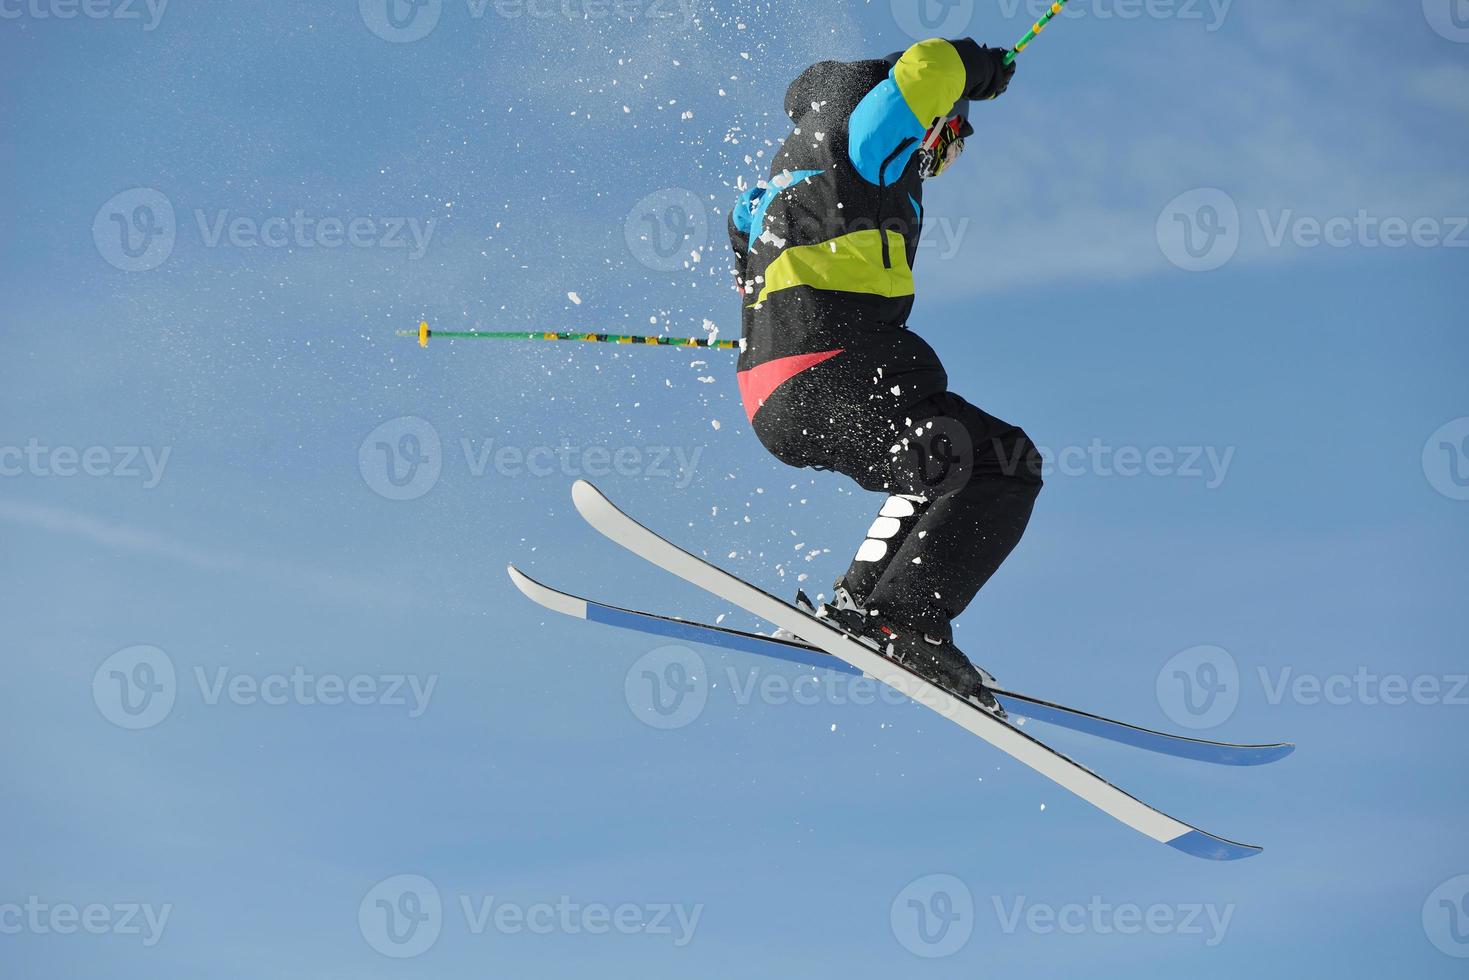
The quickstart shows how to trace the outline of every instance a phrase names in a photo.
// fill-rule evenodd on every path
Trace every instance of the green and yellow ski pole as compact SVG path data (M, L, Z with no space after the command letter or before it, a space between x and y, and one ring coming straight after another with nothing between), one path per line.
M1003 60L1005 66L1013 65L1018 55L1062 12L1069 0L1053 0L1047 13L1029 29L1012 50L1007 51ZM922 145L924 149L931 150L940 140L942 127L935 125ZM944 120L944 125L948 125L958 116L950 116Z
M1024 50L1050 23L1064 8L1069 0L1054 0L1048 12L1036 23L1031 28L1005 57L1004 62L1007 66L1014 62L1018 54Z
M742 349L741 340L715 340L699 337L678 337L608 334L584 332L553 332L531 331L505 332L431 330L426 321L420 323L416 336L421 347L427 347L431 338L566 341L667 346L720 349ZM415 337L412 331L398 331L397 336Z

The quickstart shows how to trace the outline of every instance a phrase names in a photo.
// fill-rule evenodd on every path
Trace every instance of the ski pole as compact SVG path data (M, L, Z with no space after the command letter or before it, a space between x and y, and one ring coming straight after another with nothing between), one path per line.
M677 337L605 334L585 332L553 332L531 331L505 332L431 330L426 322L420 322L418 332L398 330L396 336L407 337L417 336L420 347L427 347L430 337L466 339L538 340L545 341L572 341L724 349L742 349L742 340L716 340L698 337Z
M1064 8L1068 0L1054 0L1049 10L1025 35L1005 57L1004 62L1007 66L1014 62L1018 54L1024 50L1049 24Z
M1004 65L1008 66L1014 63L1017 57L1050 23L1065 7L1069 0L1053 0L1047 13L1029 29L1012 50L1007 51L1003 61ZM939 141L942 127L934 126L922 145L924 149L932 149ZM956 116L951 116L944 120L946 124Z

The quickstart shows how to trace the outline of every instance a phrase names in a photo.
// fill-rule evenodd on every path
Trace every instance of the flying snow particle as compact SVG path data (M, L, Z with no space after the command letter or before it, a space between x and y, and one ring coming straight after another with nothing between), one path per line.
M582 301L578 293L574 291L567 292L567 297L574 305L581 305Z

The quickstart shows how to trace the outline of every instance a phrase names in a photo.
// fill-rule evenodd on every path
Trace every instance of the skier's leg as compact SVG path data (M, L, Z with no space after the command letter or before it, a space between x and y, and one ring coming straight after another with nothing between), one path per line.
M950 638L949 621L958 616L1021 540L1041 485L1039 453L1022 430L983 412L953 394L931 398L912 413L910 430L893 457L893 481L900 492L926 496L930 500L888 561L883 574L867 598L870 609L941 638Z
M928 498L914 494L894 494L888 497L869 529L850 566L837 584L838 588L845 588L853 601L860 606L867 606L868 599L910 533L915 527L929 504Z

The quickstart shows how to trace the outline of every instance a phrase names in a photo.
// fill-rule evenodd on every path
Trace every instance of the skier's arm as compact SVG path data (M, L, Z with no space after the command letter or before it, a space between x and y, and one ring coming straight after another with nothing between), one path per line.
M856 107L849 120L849 152L852 163L864 179L874 184L882 183L883 175L900 172L930 126L946 117L960 99L981 100L997 97L1008 83L1014 67L1003 65L1004 49L985 48L968 38L956 41L929 39L913 45L899 57L885 80L871 90Z
M736 287L744 295L746 269L754 211L765 192L765 188L755 187L743 192L730 215L728 227L732 250L736 259Z

